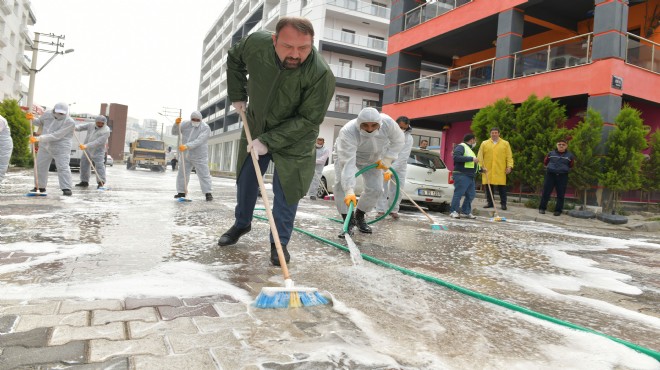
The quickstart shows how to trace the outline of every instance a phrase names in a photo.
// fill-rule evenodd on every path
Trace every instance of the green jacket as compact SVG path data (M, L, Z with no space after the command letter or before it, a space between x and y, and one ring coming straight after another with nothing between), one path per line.
M306 60L299 68L292 70L283 69L275 52L271 33L261 31L251 34L232 47L228 52L227 65L228 96L231 101L248 101L247 118L252 139L258 139L267 146L272 155L288 205L296 203L306 194L314 173L316 155L315 150L315 142L319 132L319 126L323 121L335 88L335 78L327 64L315 48ZM248 156L245 132L243 131L238 151L237 173L239 176L243 164Z

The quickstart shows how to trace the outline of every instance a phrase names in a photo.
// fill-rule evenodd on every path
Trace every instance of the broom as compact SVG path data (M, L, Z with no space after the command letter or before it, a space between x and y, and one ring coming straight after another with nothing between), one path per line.
M490 194L493 201L494 216L491 220L491 221L498 222L506 222L506 218L501 217L498 215L497 208L495 205L493 193L488 179L487 172L483 172L486 179L488 189Z
M45 192L40 192L39 187L38 180L37 157L35 148L36 144L31 142L31 147L33 158L33 169L35 184L35 191L33 192L31 191L26 194L28 196L45 196L48 194ZM30 136L33 137L34 135L34 127L32 123L33 116L31 112L26 115L30 122L30 129L31 127Z
M185 152L181 151L180 148L177 148L179 153L180 153L181 163L182 167L180 168L183 170L184 184L184 193L185 193L184 197L178 198L177 201L180 202L192 202L192 200L188 199L187 200L188 190L187 186L188 184L188 179L186 175L185 158ZM183 145L182 139L181 126L180 124L174 123L178 125L178 130L179 146ZM181 119L181 117L178 118Z
M279 237L270 206L264 182L261 173L256 152L252 149L250 153L267 215L277 252L285 283L285 287L264 287L255 302L255 306L259 308L280 308L310 306L328 304L328 300L320 294L316 288L302 287L294 287L294 283L290 277L283 252ZM252 143L252 140L245 113L240 109L238 109L243 125L248 143Z
M426 212L414 201L410 195L406 193L404 189L400 187L399 189L424 215L428 218L431 223L431 229L434 230L448 230L447 226L435 223L435 222L430 216L427 212Z
M97 182L103 184L96 190L107 190L107 187L105 187L105 183L99 176L93 161L91 159L86 151L86 150L81 148L88 161L89 161L91 166L94 171L95 175L97 179ZM74 129L74 133L73 135L80 146L82 144L75 132L75 126Z

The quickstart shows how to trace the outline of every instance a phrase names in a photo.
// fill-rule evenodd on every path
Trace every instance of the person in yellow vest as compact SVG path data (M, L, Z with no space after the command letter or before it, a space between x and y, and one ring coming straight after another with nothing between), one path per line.
M458 219L461 217L471 219L477 218L472 213L472 208L471 204L476 195L475 184L475 177L480 168L479 164L479 160L472 149L476 143L476 139L474 134L469 133L464 136L463 142L455 147L453 151L454 171L453 169L454 189L454 194L451 202L450 217ZM463 196L465 197L462 205L459 204Z
M498 190L500 197L501 207L502 211L507 209L507 202L506 175L511 173L514 166L511 148L509 142L501 138L498 127L493 127L490 131L491 138L481 144L478 154L478 159L483 172L487 173L483 180L485 185L490 184L493 193ZM494 204L490 191L486 190L487 204L484 208L493 208Z

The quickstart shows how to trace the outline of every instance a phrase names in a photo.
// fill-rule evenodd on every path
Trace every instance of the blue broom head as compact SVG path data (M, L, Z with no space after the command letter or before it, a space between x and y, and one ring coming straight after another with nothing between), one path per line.
M47 193L37 192L29 192L25 195L29 197L42 196L47 196Z
M254 305L259 308L291 308L312 306L329 304L329 301L319 293L317 289L300 287L296 288L286 288L264 287L258 297L257 297Z

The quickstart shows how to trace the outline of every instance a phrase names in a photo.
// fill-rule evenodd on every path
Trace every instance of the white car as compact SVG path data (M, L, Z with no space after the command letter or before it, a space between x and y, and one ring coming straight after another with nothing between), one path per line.
M421 206L425 206L432 211L447 211L454 192L452 173L447 169L438 152L417 148L413 148L408 159L406 178L403 189L413 200ZM325 189L332 194L335 183L335 174L334 163L324 167L321 180L322 184L317 191L317 196L321 198L326 195ZM358 196L363 189L362 177L358 176L355 190ZM402 202L409 202L408 198L401 191Z
M110 156L112 155L106 154L106 160L105 162L106 166L113 166L113 162L114 162L112 157Z

